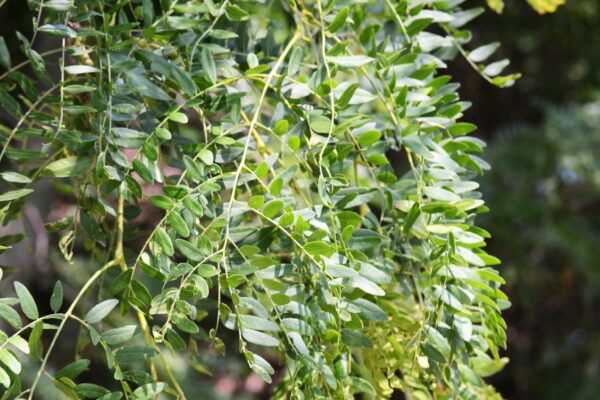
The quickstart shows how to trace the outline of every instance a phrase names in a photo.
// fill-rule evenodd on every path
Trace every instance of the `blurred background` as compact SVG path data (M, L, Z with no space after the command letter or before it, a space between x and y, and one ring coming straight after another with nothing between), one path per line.
M511 60L512 69L524 75L512 88L498 90L477 77L464 61L453 64L453 76L463 84L461 97L474 103L465 118L479 126L478 134L489 143L485 156L493 168L482 180L482 191L491 211L479 221L492 235L488 250L503 261L500 269L507 282L506 290L514 306L504 314L508 325L508 356L511 362L491 381L507 399L600 399L600 189L600 0L569 0L553 14L538 15L522 0L507 1L503 15L488 11L473 23L475 45L500 40L502 54Z
M483 193L492 211L479 222L493 234L489 251L503 260L501 271L507 282L506 290L514 306L504 314L508 325L508 367L490 380L507 399L599 399L600 392L600 235L600 0L570 0L554 14L538 15L522 0L508 0L503 14L498 15L489 10L470 25L474 32L473 47L494 41L503 43L499 54L512 60L511 72L521 72L524 76L512 88L498 89L485 82L461 59L451 65L451 75L462 84L461 97L474 104L464 119L479 125L478 135L489 143L485 157L494 168L482 179ZM222 359L207 349L206 358L196 364L196 371L176 371L186 387L195 391L196 398L235 399L263 398L268 392L266 385L255 376L249 374L244 362L234 354ZM17 47L14 31L19 30L27 35L31 21L24 1L11 1L0 10L0 34L6 38L10 48ZM47 260L42 253L37 260L23 261L36 269L36 276L23 274L23 280L29 280L41 296L48 296L56 276L44 265ZM467 0L473 5L484 5L484 0Z

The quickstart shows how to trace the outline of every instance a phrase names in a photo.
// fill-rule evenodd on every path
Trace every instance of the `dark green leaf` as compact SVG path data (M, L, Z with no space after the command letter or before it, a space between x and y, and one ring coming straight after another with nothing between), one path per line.
M217 76L216 65L211 51L207 47L203 47L201 54L201 62L202 68L206 76L210 82L214 84L217 80Z
M35 324L30 334L28 342L28 346L30 350L30 356L35 360L41 361L43 354L43 348L42 335L44 327L42 321L37 321Z
M363 333L359 331L348 329L342 329L341 332L342 341L346 344L353 347L372 347L372 343L368 336Z
M50 307L54 312L58 312L60 309L62 305L63 301L63 287L61 282L58 280L55 284L50 300Z
M90 361L86 359L82 359L71 363L67 365L58 371L54 376L55 379L65 378L74 379L87 369L90 364Z
M10 53L8 50L4 37L0 36L0 65L7 69L11 68L11 60Z

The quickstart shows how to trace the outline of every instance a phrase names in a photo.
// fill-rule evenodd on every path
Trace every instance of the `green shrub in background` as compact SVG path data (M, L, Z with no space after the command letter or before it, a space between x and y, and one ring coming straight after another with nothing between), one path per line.
M501 130L486 152L494 167L484 180L483 187L493 212L482 218L482 224L495 232L490 247L504 259L503 272L510 283L508 290L514 305L509 316L513 328L509 343L511 366L503 372L502 383L513 388L516 398L554 398L597 399L597 379L599 372L600 341L597 313L600 289L600 271L597 267L600 237L600 104L596 101L577 106L563 107L547 107L543 123L538 127L520 125Z
M469 49L470 34L464 26L484 9L464 7L461 0L434 3L418 0L356 2L286 1L254 2L230 1L32 0L33 36L17 35L25 62L15 64L3 38L0 42L0 103L11 119L3 127L1 216L4 224L26 219L24 211L42 184L51 184L67 198L71 212L45 226L58 240L58 248L71 267L63 269L65 285L57 281L48 304L33 297L25 285L14 281L15 297L5 294L0 309L5 328L0 345L0 383L5 389L3 398L51 397L51 386L67 398L185 398L171 356L201 371L208 346L223 353L241 353L255 374L271 384L276 362L282 368L274 388L274 397L315 398L389 397L397 390L412 398L500 398L482 379L502 369L506 326L499 312L510 304L499 287L504 281L493 267L499 260L483 251L488 232L474 225L475 215L487 211L474 179L489 167L478 155L485 143L469 135L476 126L458 121L469 104L460 101L452 79L439 71L460 54L493 85L512 85L517 75L500 75L509 62L491 58L497 44ZM85 381L79 375L98 364L110 370L113 380ZM64 334L72 325L81 330L66 359L54 349L73 337ZM44 38L55 38L55 48L39 53L35 44ZM5 251L22 236L3 237ZM226 344L221 338L231 334L237 339ZM57 68L53 68L49 57L58 55Z

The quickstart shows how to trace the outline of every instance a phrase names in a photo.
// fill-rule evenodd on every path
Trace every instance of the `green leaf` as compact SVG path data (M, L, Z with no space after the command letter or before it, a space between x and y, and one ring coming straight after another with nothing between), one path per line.
M213 38L220 40L233 39L239 37L239 35L234 32L226 30L218 29L213 29L210 34Z
M274 218L279 212L283 208L284 204L282 201L278 200L272 200L265 205L262 210L263 215L264 215L268 218Z
M133 273L133 269L132 268L122 271L112 283L109 288L109 292L111 295L115 295L123 290L128 287L131 281Z
M204 164L208 165L212 165L214 161L214 156L212 152L207 149L203 149L198 153L198 157Z
M491 43L477 48L470 52L468 56L469 59L474 62L482 62L484 61L495 52L500 45L500 43L496 42L495 43Z
M0 348L0 362L7 366L10 371L17 375L21 374L21 364L13 354L9 350L5 348Z
M143 385L134 390L133 395L135 399L153 399L159 394L164 391L167 386L165 383L159 382L157 383L151 383Z
M339 97L338 102L337 102L340 107L345 107L349 104L353 97L356 92L360 86L360 85L356 83L354 84L350 84L343 92Z
M262 332L251 329L245 328L242 331L242 335L244 339L251 343L267 347L275 347L279 345L279 340L269 335Z
M4 67L6 69L10 69L11 67L11 60L10 53L7 47L4 37L0 36L0 65Z
M330 24L329 23L328 29L331 33L335 33L336 32L345 24L347 17L349 13L349 8L346 6L341 9Z
M179 123L183 124L187 124L188 123L188 119L187 115L181 112L171 112L168 116L169 120Z
M29 354L30 352L29 345L27 341L20 336L18 335L13 335L8 339L8 343L9 343L18 349L25 354Z
M379 306L372 302L366 299L360 298L353 301L352 300L352 304L358 308L362 316L369 320L378 321L386 321L388 317L384 311Z
M367 279L361 276L358 276L351 279L351 287L357 288L368 294L376 296L384 296L386 292L374 283Z
M184 332L192 334L198 333L199 331L199 327L192 321L184 316L179 314L175 314L172 319L177 328Z
M271 182L269 186L269 190L270 194L274 196L278 196L280 194L283 187L283 181L281 177L277 177Z
M12 172L8 171L10 172L5 172L0 174L5 181L15 183L30 183L31 179L28 177L19 173L15 172Z
M64 69L68 74L75 75L93 73L101 72L98 68L92 66L86 65L73 65L69 66L65 66Z
M314 332L313 328L306 322L302 320L295 318L284 318L280 321L285 327L288 331L294 331L299 333L303 336L313 336Z
M357 139L358 144L362 147L366 147L376 143L377 142L378 142L382 135L380 131L371 130L373 131L368 131L361 134Z
M566 0L527 0L531 7L539 13L542 14L555 12L560 5L565 4Z
M325 116L319 115L310 119L310 127L314 132L324 134L328 134L332 128L331 120ZM335 128L335 126L332 127Z
M11 115L16 118L20 118L22 115L22 111L20 103L15 100L6 90L0 88L0 106L7 112Z
M22 323L21 318L17 312L11 307L5 304L0 303L0 317L10 324L10 325L16 329L20 329L22 327Z
M252 354L250 365L251 369L262 379L269 384L272 383L271 374L274 374L274 371L271 365L263 358L256 354ZM249 352L245 353L248 354Z
M83 383L75 386L74 390L77 395L83 398L97 398L105 395L110 393L108 390L98 385L90 383Z
M63 12L68 11L74 7L74 0L48 0L43 3L44 8L50 9L51 10Z
M503 11L504 7L504 1L502 0L486 0L489 7L493 10L498 13L500 13Z
M489 76L492 77L499 75L509 64L510 63L508 59L504 59L490 64L485 67L483 71L484 74Z
M430 326L426 326L424 329L424 333L425 335L436 349L440 351L445 357L449 356L451 350L450 345L448 341L439 331L434 328Z
M166 129L161 127L157 127L154 132L157 138L161 139L166 141L171 140L172 136L170 132Z
M174 63L170 62L155 54L146 52L146 55L150 56L152 61L151 68L156 71L168 77L187 95L192 96L196 94L197 90L195 83L188 73L180 68Z
M42 321L35 322L35 324L30 334L28 342L28 346L30 351L30 356L34 359L40 361L42 360L43 352L43 347L42 336L44 325Z
M133 160L132 165L134 170L146 183L150 184L154 183L154 179L152 173L146 166L143 162L136 158L137 159Z
M54 376L55 379L68 378L73 380L82 373L87 370L90 364L90 361L86 359L81 359L76 361L75 361L68 364L57 372Z
M17 281L13 284L23 312L30 320L35 320L39 318L39 313L35 301L33 297L29 291L24 285Z
M19 190L10 191L6 192L1 195L0 196L0 202L12 201L28 195L34 191L33 189L17 189Z
M101 334L102 339L109 345L113 346L122 344L132 339L138 330L137 325L128 325L122 327L111 329Z
M296 75L299 69L301 62L303 58L303 51L302 47L295 47L291 54L287 69L287 74L292 77Z
M169 236L165 230L161 227L158 227L156 233L156 240L157 242L161 247L163 251L166 255L171 256L174 254L174 249L173 244Z
M51 84L52 82L51 78L46 70L45 62L42 56L34 50L28 47L26 50L26 54L30 61L35 73L39 77L41 81L47 84Z
M243 327L259 331L269 331L276 332L280 330L277 324L274 323L265 318L258 317L250 315L240 315ZM234 330L238 329L237 317L233 314L229 314L225 320L224 325L228 328Z
M70 156L56 161L54 161L47 165L42 172L42 176L61 178L85 175L90 169L93 161L87 157Z
M268 173L268 165L263 161L256 167L255 172L256 176L260 179L264 179L267 177Z
M258 209L263 206L263 205L265 201L264 196L260 195L255 195L257 196L252 196L248 201L248 206L253 209Z
M142 11L144 22L144 27L148 27L151 26L155 16L154 10L154 6L152 0L143 0L142 3Z
M353 56L343 56L327 57L328 62L343 67L352 68L356 68L364 66L374 61L372 57L361 55L355 55Z
M304 245L304 249L310 254L314 256L326 255L329 254L331 249L329 245L324 242L320 241L312 241L314 242L309 242Z
M198 262L204 260L205 256L201 250L195 245L188 241L181 239L176 239L175 243L180 252L186 257L190 260Z
M144 346L132 346L119 349L115 354L116 360L119 362L128 363L139 362L144 361L153 357L157 354L156 350L152 348Z
M145 132L138 130L126 128L118 127L113 127L112 132L114 136L114 144L120 147L131 149L137 149L141 148L148 138L148 136Z
M60 220L47 223L44 225L45 229L49 232L59 232L67 228L72 224L74 220L74 215L70 215L65 217Z
M97 88L95 86L87 85L83 85L74 84L70 85L66 85L63 89L63 91L67 94L77 94L89 92L93 92Z
M372 347L373 345L371 341L368 336L361 332L356 330L346 329L342 329L341 332L342 341L346 344L353 347Z
M273 131L276 135L281 136L288 132L289 127L289 124L287 120L283 119L276 123L273 129Z
M249 15L246 11L241 8L237 6L232 4L228 4L225 8L227 18L232 21L243 21L248 19Z
M353 376L351 380L352 393L365 393L370 396L375 397L377 392L370 382L362 378Z
M110 299L102 302L96 305L91 309L88 312L84 318L84 320L90 324L95 324L100 322L116 307L120 300L114 299Z
M288 140L288 145L291 149L295 151L299 150L300 146L300 140L299 138L295 136L291 136Z
M177 211L171 211L167 217L169 224L180 236L185 237L189 237L190 233L187 223L185 221Z
M448 128L448 132L454 136L459 136L466 135L472 132L477 129L476 125L470 123L466 123L462 122L461 123L457 123L453 125Z
M442 188L436 187L424 187L423 191L425 195L434 200L453 202L459 201L461 200L460 196L459 196L454 193Z
M0 368L0 384L1 384L6 388L8 389L10 387L10 383L11 383L9 375L5 372L3 368Z
M142 146L142 153L150 160L154 162L158 161L159 155L159 148L151 141L145 141Z
M63 301L63 287L61 282L57 281L55 284L50 300L50 306L51 310L55 313L59 311L62 305Z
M77 37L77 32L65 25L59 24L46 24L38 28L39 32L47 33L53 36L73 38Z
M217 76L216 65L212 53L208 47L203 47L201 54L201 65L204 72L209 81L213 84L217 82Z
M166 210L173 208L174 204L173 200L172 200L168 197L164 195L154 195L149 198L150 203L152 204L158 208Z

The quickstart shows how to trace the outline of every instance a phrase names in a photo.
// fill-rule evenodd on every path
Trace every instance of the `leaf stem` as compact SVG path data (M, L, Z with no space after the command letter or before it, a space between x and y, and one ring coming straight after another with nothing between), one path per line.
M29 400L32 400L36 387L48 361L54 347L66 323L72 315L75 308L81 300L83 296L96 280L108 270L118 264L118 260L113 259L96 271L84 285L77 295L64 315L64 317L58 327L39 368L34 381L30 389Z

